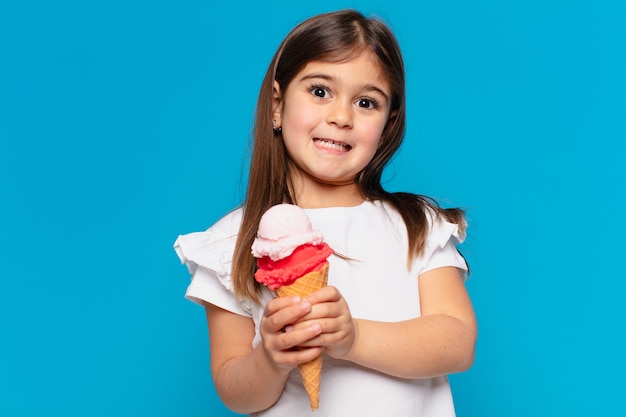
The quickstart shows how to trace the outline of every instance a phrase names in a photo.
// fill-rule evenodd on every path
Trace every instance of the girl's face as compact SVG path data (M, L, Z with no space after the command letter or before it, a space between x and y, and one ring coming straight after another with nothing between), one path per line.
M389 117L391 101L391 90L383 71L371 52L366 51L350 61L334 63L319 61L309 62L294 78L283 93L275 83L275 111L276 127L282 127L282 135L288 153L300 173L295 178L302 190L307 190L307 183L356 187L354 181L358 173L363 170L372 159L380 143L381 135Z

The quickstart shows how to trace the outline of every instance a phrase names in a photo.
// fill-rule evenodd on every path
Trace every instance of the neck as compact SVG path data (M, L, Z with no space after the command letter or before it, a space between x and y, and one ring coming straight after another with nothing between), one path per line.
M292 182L293 187L292 191L296 204L303 208L347 207L356 206L362 203L365 199L361 193L356 183L332 184L316 181L306 180L300 176L296 176Z

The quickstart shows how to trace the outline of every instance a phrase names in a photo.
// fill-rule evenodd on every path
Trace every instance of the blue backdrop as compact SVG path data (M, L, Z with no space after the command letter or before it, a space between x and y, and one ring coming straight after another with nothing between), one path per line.
M451 376L459 417L625 415L624 391L624 253L626 102L626 10L621 1L406 1L266 2L211 2L195 0L125 1L19 0L0 3L0 416L232 416L218 401L210 379L207 332L203 310L182 298L190 278L171 247L178 234L204 229L240 201L245 180L245 157L257 90L276 46L292 26L315 13L350 7L383 17L395 31L405 54L408 82L408 130L406 143L385 176L387 188L429 194L445 204L467 207L471 233L463 248L474 270L468 285L480 323L476 363L468 373Z

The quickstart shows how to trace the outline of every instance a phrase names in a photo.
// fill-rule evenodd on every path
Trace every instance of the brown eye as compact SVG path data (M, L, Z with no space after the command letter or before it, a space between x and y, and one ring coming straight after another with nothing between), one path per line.
M328 89L322 86L313 86L309 88L310 91L315 97L324 99L329 97L330 95Z
M372 99L362 98L363 99L359 99L357 105L362 108L371 109L373 109L377 107L377 103L373 100Z

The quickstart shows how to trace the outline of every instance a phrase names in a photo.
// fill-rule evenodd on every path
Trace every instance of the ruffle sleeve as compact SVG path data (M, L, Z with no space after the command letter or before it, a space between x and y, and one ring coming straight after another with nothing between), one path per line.
M186 265L192 277L186 293L186 298L199 304L209 303L237 314L251 316L250 303L245 300L238 300L234 294L234 287L231 276L231 265L241 219L240 211L235 211L223 218L210 228L205 231L191 233L179 236L174 243L174 249L182 263Z
M421 266L417 274L421 274L436 268L448 266L456 267L463 272L463 278L467 279L468 266L464 258L458 250L457 245L461 244L465 239L465 232L456 224L445 221L441 216L437 216L432 212L428 216L430 226L423 255L420 262Z

